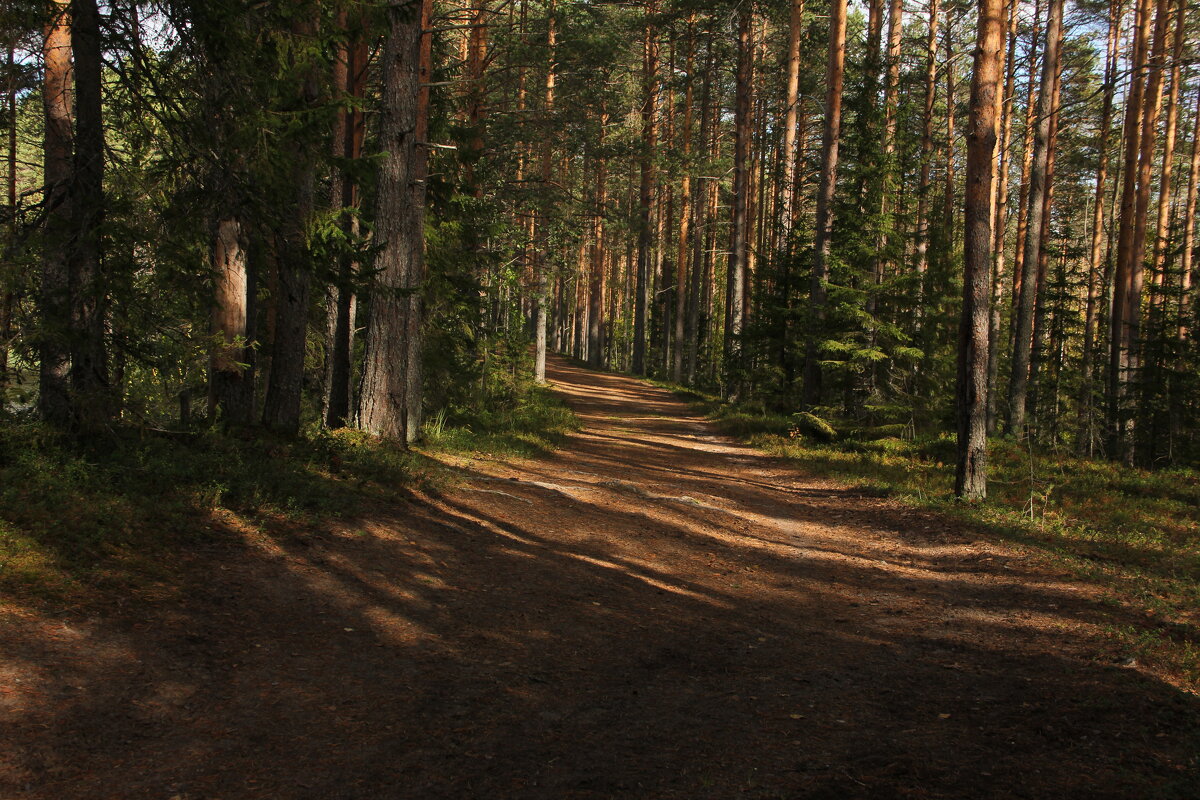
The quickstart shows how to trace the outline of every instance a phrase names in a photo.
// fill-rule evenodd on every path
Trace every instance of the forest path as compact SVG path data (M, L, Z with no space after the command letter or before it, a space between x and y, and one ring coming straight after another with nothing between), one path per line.
M537 460L459 462L464 484L303 537L247 537L247 546L197 554L183 594L102 620L7 619L0 633L15 646L0 663L0 798L323 798L1142 798L1194 796L1196 701L1135 668L1119 666L1103 627L1137 622L1084 586L1002 543L984 539L940 518L810 477L719 434L669 393L626 377L592 372L554 360L549 375L586 425L562 450Z

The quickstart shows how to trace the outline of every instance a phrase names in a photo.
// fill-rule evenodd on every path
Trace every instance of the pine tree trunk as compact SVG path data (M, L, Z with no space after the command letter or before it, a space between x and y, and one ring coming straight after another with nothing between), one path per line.
M810 292L810 328L807 342L804 387L804 399L807 406L820 404L822 393L819 342L826 313L828 265L833 224L833 200L836 188L840 131L846 31L846 0L832 0L829 27L829 46L826 85L825 121L822 148L822 162L817 201L813 264Z
M680 220L677 251L677 275L675 287L674 338L674 347L670 373L672 382L679 383L683 381L686 344L686 321L688 290L688 281L695 266L689 269L688 262L693 208L691 174L692 170L693 84L695 56L694 51L694 13L689 16L686 59L687 81L684 90L684 115L680 135L684 168L680 189Z
M1013 92L1016 73L1016 49L1019 18L1019 0L1008 0L1008 43L1005 65L1006 76L1003 92L997 92L997 99L1001 104L1002 129L998 145L999 154L993 195L995 199L993 215L993 269L990 308L987 393L988 401L987 432L989 436L995 433L998 418L997 409L1000 331L1006 268L1006 235L1008 220L1008 204L1011 167L1009 149L1011 139L1014 104Z
M71 304L68 261L74 214L71 194L73 141L71 64L72 56L70 0L54 0L44 32L43 51L44 157L43 161L45 224L39 303L41 329L38 344L40 364L39 389L39 412L44 420L60 427L71 423L72 408L69 385L70 361L67 332L71 325Z
M654 153L657 141L657 102L658 44L655 38L655 30L648 17L657 9L652 5L646 8L647 20L644 31L643 52L643 95L641 111L642 129L641 151L639 156L640 170L636 281L634 304L634 327L631 362L631 371L636 375L646 375L646 352L651 276L650 271L652 252L652 212L654 196Z
M535 354L534 377L538 383L545 383L548 327L548 270L547 257L549 248L548 221L544 200L542 206L537 215L537 234L534 238L534 263L536 286L536 300L534 330L535 334ZM548 121L553 114L556 82L556 53L557 23L555 12L555 3L551 0L547 13L547 69L544 87L543 114ZM543 192L548 190L553 168L553 147L551 137L546 133L543 138L541 157L541 180Z
M1174 17L1170 91L1167 98L1163 153L1161 163L1157 205L1157 218L1151 265L1151 274L1153 289L1150 298L1152 312L1156 315L1161 311L1165 298L1166 256L1171 218L1174 185L1172 181L1176 145L1180 89L1181 65L1185 40L1184 17L1186 10L1186 0L1178 0Z
M791 236L794 217L797 164L797 139L800 101L799 92L799 81L805 0L792 0L789 22L787 85L785 101L785 116L783 136L783 167L780 179L781 187L779 206L780 213L776 214L780 226L784 269L788 268L786 255L791 252Z
M1127 92L1123 134L1124 146L1121 193L1110 331L1110 358L1108 396L1108 454L1110 458L1132 460L1132 450L1128 445L1129 421L1126 407L1127 389L1131 377L1133 348L1136 337L1136 322L1129 318L1129 307L1140 302L1140 297L1134 297L1131 258L1133 247L1138 178L1138 155L1141 141L1140 132L1142 107L1146 86L1147 53L1152 19L1153 0L1137 0L1135 30L1129 62L1133 67Z
M1168 32L1169 8L1166 0L1158 0L1155 15L1154 36L1140 120L1141 132L1139 146L1134 221L1128 254L1128 281L1122 318L1125 340L1124 384L1135 388L1140 378L1141 358L1141 300L1144 281L1144 267L1158 118L1162 103L1162 84ZM1133 434L1137 409L1131 409L1134 413L1128 417L1119 454L1128 463L1133 463L1137 456Z
M395 6L389 11L389 29L381 64L383 92L380 126L380 147L384 154L380 161L375 235L380 248L373 265L377 274L372 291L358 419L361 429L402 444L416 440L420 421L413 412L419 408L421 392L419 363L411 354L420 352L420 327L421 305L418 293L423 273L424 148L418 146L419 121L425 112L421 98L422 20Z
M1001 64L1004 42L1003 0L981 0L968 123L965 209L963 306L958 345L956 406L958 454L954 494L960 499L981 500L986 497L987 485L986 463L987 367L989 321L989 277L992 241L991 227L993 166L996 142L996 94L1000 90Z
M271 346L271 367L263 410L263 423L266 429L295 436L300 426L312 274L308 264L307 229L314 211L316 155L307 142L300 142L293 157L291 178L294 198L277 237L280 254L276 303L275 335ZM310 69L298 88L300 114L310 112L318 101L318 83L314 70ZM295 25L293 35L299 37L311 36L314 22L302 18Z
M1183 243L1181 255L1180 280L1180 288L1178 300L1178 310L1179 322L1177 334L1178 341L1183 341L1188 337L1193 305L1192 288L1194 282L1193 267L1195 240L1197 197L1200 190L1200 90L1198 90L1196 104L1194 108L1194 120L1192 134L1192 149L1189 167L1189 176L1183 223Z
M1008 399L1009 407L1007 430L1011 435L1024 436L1024 431L1037 285L1036 275L1042 242L1043 210L1046 199L1046 182L1050 148L1053 86L1057 74L1063 9L1063 0L1050 0L1049 19L1047 24L1045 49L1043 57L1029 185L1028 225L1024 242L1017 242L1023 249L1023 272L1014 327L1014 347Z
M739 396L742 385L742 347L741 338L745 314L745 302L748 240L750 229L748 214L751 186L750 165L751 144L753 133L752 124L753 17L749 4L744 4L739 19L736 78L734 128L735 133L731 230L731 237L726 286L726 322L724 347L725 363L724 368L726 397L733 398Z
M352 359L356 310L356 300L353 282L358 267L349 257L341 256L336 267L337 279L327 288L326 307L326 335L323 418L326 427L339 428L348 424L352 403ZM348 45L342 46L334 62L333 85L339 96L349 99L362 99L365 88L367 49L360 37L354 36ZM353 241L359 234L357 181L342 167L336 164L331 169L330 188L330 205L342 214L341 227L348 240ZM360 157L364 131L363 110L342 108L337 113L332 144L332 157L353 162ZM341 23L345 26L344 14Z
M937 41L939 22L939 0L930 0L928 30L926 45L927 56L923 124L920 149L920 165L918 189L916 268L919 276L925 276L928 264L929 232L929 195L933 145L934 111L936 96L937 54Z
M605 156L601 155L597 158L595 170L595 212L589 286L588 339L588 364L593 368L601 368L604 360L604 277L605 249L604 245L607 198L607 165ZM597 149L601 151L604 146L604 131L609 115L601 108Z
M1123 0L1110 0L1104 89L1099 135L1099 144L1089 255L1082 371L1084 383L1084 416L1080 450L1087 456L1093 455L1095 439L1093 428L1094 376L1095 370L1094 363L1097 347L1096 337L1104 253L1104 206L1106 197L1109 159L1109 135L1112 122L1121 19Z

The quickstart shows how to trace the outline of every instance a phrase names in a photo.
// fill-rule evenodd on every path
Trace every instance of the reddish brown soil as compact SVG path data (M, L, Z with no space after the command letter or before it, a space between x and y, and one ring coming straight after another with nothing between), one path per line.
M1105 626L1135 624L1134 615L1002 542L985 540L938 518L809 477L717 434L667 393L632 380L555 363L551 376L587 425L561 452L533 462L467 462L462 487L302 535L245 536L242 543L189 554L181 592L156 602L138 601L78 620L9 610L0 626L0 796L7 798L666 798L1102 798L1200 797L1194 736L1200 711L1195 699L1116 657Z

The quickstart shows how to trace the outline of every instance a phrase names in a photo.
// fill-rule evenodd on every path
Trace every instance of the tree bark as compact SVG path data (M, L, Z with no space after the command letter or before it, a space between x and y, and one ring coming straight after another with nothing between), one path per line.
M43 49L44 159L43 163L45 224L39 303L41 318L38 346L40 363L39 386L39 412L45 421L64 427L71 423L72 407L69 383L70 370L69 331L72 323L68 259L74 216L71 190L73 142L73 120L71 13L71 0L54 0L44 30Z
M1192 134L1192 149L1189 167L1189 175L1183 222L1183 244L1181 256L1179 303L1178 311L1179 321L1177 335L1179 342L1188 338L1192 311L1193 262L1194 256L1197 198L1200 187L1200 90L1198 90L1194 114L1194 120Z
M745 3L740 13L737 55L734 128L735 139L731 219L731 236L726 285L726 323L724 347L725 394L730 399L739 397L741 386L742 331L744 322L748 242L750 227L748 213L751 187L750 172L752 168L750 162L752 135L753 17L750 4Z
M997 424L997 385L999 373L999 348L1006 265L1006 238L1010 176L1010 160L1009 147L1011 139L1016 69L1015 59L1019 18L1019 0L1008 0L1008 46L1005 61L1006 78L1003 92L997 92L997 100L1001 107L1001 132L998 144L999 154L993 196L995 200L993 214L993 268L989 331L989 346L987 392L988 404L987 435L994 434Z
M271 364L263 411L263 424L269 430L295 436L300 427L312 273L308 262L307 231L314 211L316 155L309 141L293 142L296 151L293 157L291 187L294 194L286 217L277 235L280 256L277 279L275 334L271 348ZM310 113L318 99L318 83L314 68L309 66L297 87L296 110L301 116ZM312 36L314 22L309 19L298 19L293 30L294 37Z
M680 223L678 235L676 280L675 284L674 349L672 353L671 378L676 384L683 381L686 344L686 320L688 292L688 280L694 268L688 265L692 217L692 189L691 174L692 170L693 86L695 57L694 48L694 23L695 17L694 13L689 16L686 59L686 82L684 90L684 114L680 135L684 168L680 189Z
M410 443L418 437L421 390L419 360L421 315L420 286L423 276L424 146L418 146L423 108L420 76L423 60L422 19L414 16L402 3L389 8L389 30L381 63L383 96L379 127L382 152L378 177L378 204L375 233L381 245L374 264L377 273L371 297L370 320L366 336L366 352L359 404L359 427L393 442Z
M847 0L832 0L829 27L829 48L826 81L827 87L820 182L818 189L812 277L810 289L810 328L807 342L804 387L804 399L807 406L819 405L822 394L819 337L826 316L828 264L834 217L833 202L836 186L840 132L846 29Z
M326 334L323 421L327 428L340 428L348 424L352 405L352 359L356 311L354 283L357 266L349 257L342 255L335 269L337 279L327 288L326 307ZM348 43L340 48L334 62L333 77L334 91L345 100L360 100L364 95L367 66L367 49L359 33L355 32ZM340 163L332 166L330 185L330 204L333 209L340 210L342 230L348 242L354 242L359 234L357 181ZM335 122L331 156L345 164L360 158L365 128L364 112L356 105L351 108L339 109ZM345 26L345 14L341 23Z
M1081 450L1088 456L1092 455L1095 438L1093 431L1094 361L1097 348L1096 336L1104 252L1104 206L1106 197L1109 160L1109 136L1112 120L1119 51L1120 24L1123 0L1110 0L1107 41L1104 91L1098 139L1098 155L1089 254L1082 370L1084 385L1084 428L1081 439Z
M987 367L989 324L989 277L992 241L992 184L994 177L993 161L996 142L996 95L1000 84L1003 47L1003 0L981 0L968 121L965 209L963 306L958 343L956 404L958 453L955 487L956 497L967 500L981 500L986 497L987 485L986 465Z
M534 378L539 383L545 383L548 316L548 266L546 262L549 239L547 227L546 198L543 198L543 205L538 214L538 225L539 235L535 244L535 264L537 287L537 296L535 314L535 355ZM553 114L556 82L556 42L557 32L554 0L550 1L547 11L547 69L544 87L544 99L543 112L548 120ZM541 156L541 180L543 191L548 191L552 174L554 152L551 137L548 131L544 133Z
M923 123L920 150L920 164L918 190L916 265L918 275L922 276L927 272L929 240L929 215L928 211L933 142L934 110L936 96L937 54L937 40L939 24L939 0L930 0L928 30L926 44L926 74Z
M254 401L254 374L249 346L251 311L251 286L248 278L246 249L240 222L236 217L221 218L216 224L212 256L212 262L215 279L215 289L210 331L219 342L210 356L208 415L213 418L219 412L226 424L247 425L252 421Z
M1006 428L1011 435L1022 436L1024 430L1037 284L1036 279L1044 219L1043 210L1046 198L1046 182L1050 145L1054 80L1057 74L1064 0L1050 0L1050 5L1038 100L1032 165L1029 184L1028 227L1023 245L1023 273L1014 328L1014 347L1009 390L1009 412Z
M655 38L655 29L649 18L657 10L652 3L646 9L643 48L643 91L641 112L642 138L639 160L640 170L636 281L634 303L634 327L631 362L631 371L636 375L646 375L646 353L650 287L651 279L650 270L652 239L651 217L654 197L654 153L657 141L657 102L658 44Z

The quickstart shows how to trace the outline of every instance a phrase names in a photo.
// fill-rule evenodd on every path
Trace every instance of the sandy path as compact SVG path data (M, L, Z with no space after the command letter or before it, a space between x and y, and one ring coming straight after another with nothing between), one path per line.
M220 798L1106 798L1200 797L1195 733L1200 715L1195 699L1116 660L1103 630L1137 621L1090 590L1000 544L954 528L939 518L799 475L784 465L719 435L667 393L621 376L599 374L554 362L551 377L586 423L564 449L543 459L517 463L480 460L463 464L463 487L364 515L308 537L249 538L247 546L194 554L183 597L87 621L8 614L0 631L0 798Z

